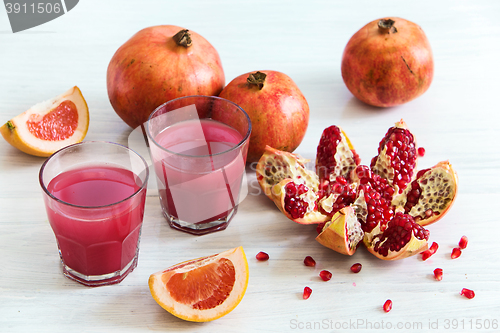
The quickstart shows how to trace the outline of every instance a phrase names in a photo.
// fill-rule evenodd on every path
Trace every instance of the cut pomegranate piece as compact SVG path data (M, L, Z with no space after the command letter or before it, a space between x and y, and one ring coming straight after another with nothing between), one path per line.
M443 270L441 268L437 268L432 272L434 273L434 277L437 281L441 281L442 279L443 274Z
M460 248L458 246L457 248L453 248L451 255L451 259L455 259L461 256L462 252Z
M424 226L435 222L441 218L453 204L456 196L458 181L455 173L451 165L448 161L444 161L429 169L425 169L418 172L416 178L405 191L406 198L403 197L398 204L404 207L404 211L412 216L419 224Z
M340 127L333 125L324 130L317 148L316 167L316 172L321 180L333 181L338 176L342 176L348 180L351 172L360 162L359 157L354 150L350 141Z
M368 250L376 256L382 259L389 260L399 259L419 253L428 249L427 241L429 237L429 231L416 223L410 215L398 212L388 224L387 229L383 232L374 236L373 241L368 246Z
M319 275L323 281L329 281L332 277L332 273L327 270L322 270L319 274Z
M391 311L393 303L392 300L388 299L388 301L387 299L383 306L383 309L386 313Z
M324 246L343 254L350 255L354 254L360 242L363 238L364 234L354 209L351 205L343 208L332 217L331 221L326 222L321 233L316 238L317 241Z
M260 251L262 252L260 252L256 255L256 259L260 261L267 261L269 259L269 255L267 253Z
M312 224L324 222L329 219L329 216L323 214L318 211L316 202L318 198L317 194L319 182L317 175L312 171L305 169L305 163L309 162L298 155L278 150L267 146L265 152L257 164L257 179L264 192L289 219L301 224Z
M306 286L304 289L303 294L303 299L305 299L305 300L309 298L312 292L312 289L310 287Z
M304 265L307 266L311 267L315 267L316 263L314 259L310 256L306 256L304 260Z
M320 184L318 193L319 201L318 201L320 212L326 215L332 216L344 207L353 204L356 198L356 184L349 183L344 176L338 176L332 181L323 180Z
M363 266L359 263L356 263L352 265L350 269L353 273L359 273L362 267Z
M380 142L378 150L378 155L371 160L371 169L377 174L388 180L390 185L396 190L396 193L401 193L411 181L413 177L413 173L417 163L417 154L414 136L408 129L404 121L400 120L396 125L388 130L384 138Z
M462 295L468 298L469 299L471 299L475 297L475 292L472 290L465 288L464 287L461 291L461 295Z
M468 244L468 240L467 236L463 235L465 236L462 236L459 242L459 244L458 244L461 249L465 249L466 248Z

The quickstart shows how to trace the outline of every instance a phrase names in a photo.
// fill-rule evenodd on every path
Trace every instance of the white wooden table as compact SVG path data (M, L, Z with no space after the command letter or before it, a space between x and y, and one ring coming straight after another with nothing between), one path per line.
M294 79L308 100L312 112L306 137L296 152L313 160L322 130L332 124L342 125L365 163L369 162L387 129L403 117L427 153L419 162L422 169L449 158L460 178L458 199L446 217L430 227L431 239L441 245L437 253L424 263L418 256L395 262L380 261L361 247L353 257L342 256L315 242L315 227L298 225L286 219L266 197L259 195L252 170L247 173L250 192L227 231L197 237L170 229L162 216L155 190L148 194L138 267L121 284L89 289L62 276L55 240L45 213L37 176L44 159L27 155L0 141L0 332L52 332L239 331L258 332L299 331L406 331L482 332L500 325L499 211L500 189L499 79L500 75L500 1L252 1L241 3L226 1L108 1L86 0L60 18L24 32L12 34L4 8L0 9L0 120L1 124L38 102L56 96L75 84L81 88L90 108L90 127L86 140L106 140L126 144L131 130L114 112L108 100L105 79L107 65L116 49L138 30L151 25L174 24L194 30L208 39L219 50L228 82L241 73L265 69L280 70ZM344 46L353 33L367 22L388 15L399 16L420 24L430 40L435 58L435 78L428 92L406 105L387 109L372 108L357 101L346 88L340 75L340 60ZM233 312L214 322L199 324L182 321L162 310L150 296L147 281L150 274L182 261L219 252L242 244L249 260L250 280L245 297ZM450 260L450 252L463 234L469 236L469 246L458 260ZM473 289L477 296L470 301L458 294L463 287ZM324 283L317 275L322 268L333 272L333 279ZM437 283L431 274L436 266L444 269L443 281ZM318 262L315 268L305 267L302 261L309 254ZM254 256L261 250L271 255L268 262L258 262ZM391 313L382 312L382 303L391 298L394 304ZM351 274L349 267L356 262L364 264L360 274ZM313 293L309 300L301 299L304 286L311 286Z

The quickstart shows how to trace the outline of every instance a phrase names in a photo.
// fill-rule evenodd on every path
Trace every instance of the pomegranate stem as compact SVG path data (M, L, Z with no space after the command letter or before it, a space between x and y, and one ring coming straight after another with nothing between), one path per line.
M378 23L378 27L380 32L389 34L392 33L396 33L397 31L396 27L394 25L395 21L391 19L380 19Z
M182 29L172 37L177 44L177 45L182 46L187 48L191 46L192 44L192 40L188 29Z
M260 91L263 88L265 80L267 75L266 74L259 71L257 71L257 72L249 74L249 76L247 79L247 83L251 85L257 85L259 88Z

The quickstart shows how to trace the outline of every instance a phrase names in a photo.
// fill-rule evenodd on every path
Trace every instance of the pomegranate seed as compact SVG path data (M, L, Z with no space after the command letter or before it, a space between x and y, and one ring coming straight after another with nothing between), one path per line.
M468 240L467 236L463 235L465 236L462 236L459 242L459 244L458 244L461 249L465 249L466 248L468 244Z
M436 268L434 271L434 276L437 281L441 281L442 280L443 270L440 268Z
M323 228L326 223L327 222L321 222L323 223L319 223L316 228L317 233L320 234L323 230Z
M420 157L424 157L425 153L425 148L421 147L419 147L418 150L418 154Z
M305 266L314 267L316 264L315 260L310 256L306 256L304 260L304 262Z
M383 310L386 312L387 312L391 311L392 307L392 300L388 299L388 301L387 299L383 306Z
M425 250L427 251L423 251L422 254L422 260L425 261L430 257L431 257L433 253L429 250Z
M457 247L453 249L451 255L451 259L455 259L459 257L460 257L461 253L462 255L461 249Z
M285 201L285 210L291 215L293 219L303 218L308 208L308 203L299 197L308 191L308 187L303 184L297 184L292 181L285 185L285 191L286 193L284 201Z
M362 267L363 266L359 263L356 263L352 265L351 268L350 268L353 273L359 273Z
M304 289L303 294L303 299L308 299L310 296L312 292L312 289L311 288L306 286Z
M323 281L329 281L332 277L332 273L326 270L322 270L319 274L319 275Z
M462 295L468 298L469 299L471 299L475 297L475 295L474 291L466 288L463 288L461 291L461 295Z
M432 254L436 253L437 250L439 246L438 243L434 242L433 242L429 249L429 250L431 253Z
M260 251L262 252L260 252L256 255L256 259L260 261L267 261L269 259L269 255L267 253Z

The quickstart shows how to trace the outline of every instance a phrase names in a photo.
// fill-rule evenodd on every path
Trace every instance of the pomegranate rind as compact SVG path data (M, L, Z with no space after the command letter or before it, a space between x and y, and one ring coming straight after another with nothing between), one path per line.
M293 218L290 213L286 211L285 206L285 200L286 192L285 187L288 183L294 181L289 178L285 178L277 184L272 187L271 192L271 197L274 203L285 216L291 220L297 223L302 224L316 224L324 222L330 218L328 216L323 214L316 210L316 204L317 196L315 192L311 189L310 189L299 197L308 203L308 208L306 212L302 218Z
M349 206L343 208L332 216L331 221L327 222L323 228L322 232L315 239L322 245L344 255L353 255L356 251L358 244L361 239L353 243L349 247L348 232L348 226L356 223L359 224L354 208ZM359 227L361 231L360 224Z
M148 282L151 294L155 301L164 309L173 315L186 321L201 322L211 321L220 318L233 310L240 302L245 294L248 283L249 274L248 263L242 246L214 255L186 261L170 267L150 275ZM190 304L186 304L175 301L171 296L167 286L169 279L174 275L178 273L186 273L190 271L209 264L216 262L224 258L230 260L235 269L235 281L232 289L227 297L223 302L212 308L208 309L195 309Z
M422 190L419 200L416 205L412 207L408 214L414 217L417 223L423 226L429 225L436 222L444 216L451 207L455 201L458 187L458 178L456 173L449 161L442 161L431 168L416 180ZM439 196L437 197L432 194L436 192L436 188L431 186L437 182L440 184L449 184L441 191L444 193L437 192ZM430 209L434 212L430 217L426 217L424 212ZM405 199L400 205L404 206L407 203ZM431 182L430 178L437 179L437 181ZM410 185L406 192L412 189Z
M273 187L284 179L291 179L298 183L304 184L310 189L316 192L318 191L319 181L318 177L313 171L306 169L305 164L310 161L299 156L299 155L283 151L267 146L264 153L259 160L256 167L256 173L258 182L265 195L272 200L273 200Z
M60 95L35 105L12 119L0 127L0 132L6 141L14 147L28 154L36 156L45 157L49 156L58 150L69 145L80 142L85 138L89 125L89 115L88 106L79 88L75 86ZM47 114L63 102L64 101L71 101L75 104L78 114L78 124L75 130L71 136L63 140L50 141L41 139L32 134L28 128L27 123L33 115L40 118Z

